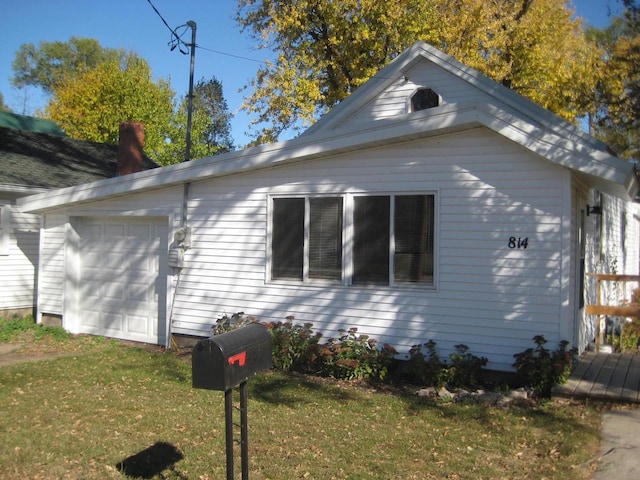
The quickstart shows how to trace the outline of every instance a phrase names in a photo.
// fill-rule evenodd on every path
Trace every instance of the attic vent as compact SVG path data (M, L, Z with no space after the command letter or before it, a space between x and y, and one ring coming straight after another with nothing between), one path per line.
M440 96L434 91L430 88L420 88L413 94L411 98L410 111L413 112L426 109L433 108L439 106L440 102Z

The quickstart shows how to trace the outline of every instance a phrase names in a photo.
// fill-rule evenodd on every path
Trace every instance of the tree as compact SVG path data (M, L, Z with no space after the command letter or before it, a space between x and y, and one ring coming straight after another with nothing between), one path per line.
M230 151L234 148L230 132L230 116L226 101L223 96L222 84L215 77L209 80L202 79L194 85L192 108L191 151L190 158L195 159L202 158ZM180 162L185 159L186 146L187 96L184 97L173 119L170 131L170 140L163 157L159 159L160 163L165 164Z
M633 0L624 0L626 9L622 17L614 18L609 27L603 30L592 30L590 33L602 50L602 56L606 64L597 87L592 123L594 133L606 143L622 158L640 158L640 9Z
M268 124L254 135L256 143L275 141L284 130L309 124L351 93L387 63L418 39L429 43L568 119L573 120L583 115L588 107L585 95L594 89L599 63L595 48L586 40L579 21L574 20L565 0L394 0L301 0L297 1L239 0L236 20L259 41L261 47L269 47L278 54L276 60L259 69L251 86L254 90L245 100L243 108L258 117L252 125Z
M71 37L69 41L40 42L37 47L33 44L23 44L16 53L12 66L14 74L12 81L13 85L20 88L27 86L41 87L49 95L60 82L81 75L103 63L121 62L124 64L129 56L134 55L122 49L103 48L96 39L75 37Z
M4 111L9 112L11 111L9 107L4 103L4 98L1 92L0 93L0 111Z
M119 60L105 63L72 77L66 77L54 85L52 98L45 109L45 115L59 125L70 137L104 143L118 143L119 124L124 121L139 121L145 123L145 152L153 159L162 158L167 145L166 140L169 134L169 127L173 113L173 93L168 82L160 80L156 83L152 80L151 71L145 60L130 54L123 66Z
M228 111L227 103L223 95L223 88L221 83L214 77L207 81L203 79L196 83L194 87L193 110L195 112L203 113L208 120L201 142L211 149L214 153L229 151L233 149L233 141L231 137L231 132L230 123L231 115Z

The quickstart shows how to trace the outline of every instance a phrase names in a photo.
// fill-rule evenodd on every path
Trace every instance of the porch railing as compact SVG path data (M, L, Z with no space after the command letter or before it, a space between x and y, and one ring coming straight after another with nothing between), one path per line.
M587 273L587 275L596 278L596 304L589 304L585 306L585 313L589 315L597 315L598 319L596 323L596 351L599 351L600 344L604 341L604 332L601 331L601 320L603 316L611 316L640 318L640 304L614 305L601 305L601 298L602 282L607 281L619 282L623 283L630 282L636 282L640 285L640 275L625 275L611 274Z

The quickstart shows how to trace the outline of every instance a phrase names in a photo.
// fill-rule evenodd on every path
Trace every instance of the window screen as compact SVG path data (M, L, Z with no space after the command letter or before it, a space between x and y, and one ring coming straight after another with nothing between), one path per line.
M353 283L388 283L389 279L390 204L390 196L363 196L354 198L354 206L353 229L354 233L353 252Z
M394 258L394 280L400 282L433 282L433 257L434 237L433 233L434 217L434 197L430 195L395 196L394 223L395 251Z
M272 261L272 279L294 279L303 280L303 260L304 222L305 200L300 198L273 199Z
M342 198L310 198L309 253L309 277L315 279L342 280L342 240L343 218L343 203Z

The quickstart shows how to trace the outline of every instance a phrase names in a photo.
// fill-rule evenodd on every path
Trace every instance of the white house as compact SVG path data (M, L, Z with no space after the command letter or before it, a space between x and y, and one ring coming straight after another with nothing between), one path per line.
M488 357L490 369L510 370L514 354L532 346L532 337L542 333L553 345L564 338L583 350L594 337L593 319L583 315L585 275L615 258L619 272L638 273L638 221L631 202L638 189L632 165L608 153L605 146L579 129L425 43L416 43L297 139L36 195L18 202L25 211L43 214L38 293L38 315L61 315L68 330L168 345L170 334L207 335L218 316L243 311L266 321L279 321L290 315L331 337L341 328L355 327L406 354L411 346L434 339L445 356L459 342L468 345L472 354ZM595 197L606 214L592 214Z
M41 219L40 215L22 211L16 202L19 198L60 188L112 177L131 170L131 162L140 160L143 164L138 168L149 168L157 166L143 155L140 146L128 157L126 145L121 146L74 140L67 137L52 121L0 111L0 316L32 314L36 303L35 291L40 243L39 236ZM126 123L125 128L129 129L134 124ZM42 244L43 249L49 248L49 244ZM59 263L61 275L63 264Z

